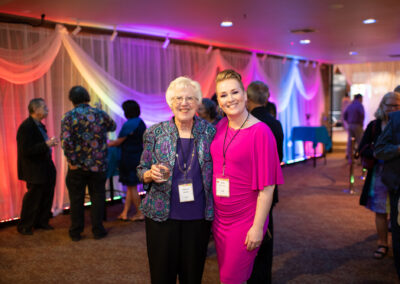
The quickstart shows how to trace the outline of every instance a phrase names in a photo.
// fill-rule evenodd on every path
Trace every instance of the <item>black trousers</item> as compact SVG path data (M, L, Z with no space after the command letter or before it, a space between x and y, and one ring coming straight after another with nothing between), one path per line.
M398 223L398 203L400 195L400 188L398 188L398 189L394 191L390 191L390 220L391 224L392 240L393 251L395 266L399 278L400 280L400 227Z
M80 235L84 229L84 201L86 186L88 186L91 204L91 213L92 231L95 236L99 236L105 233L105 229L103 225L103 221L105 206L105 192L106 172L95 172L85 171L80 169L74 170L69 169L66 178L66 184L68 189L70 202L70 207L71 225L69 231L71 237Z
M265 234L263 241L260 247L254 262L253 269L250 279L246 282L249 284L258 284L271 283L272 270L273 248L273 209L272 206L269 215L269 221L268 228L272 237L271 239L268 235L269 234Z
M29 230L36 226L42 226L47 225L51 216L51 211L54 194L55 182L56 181L55 176L51 178L49 182L45 184L39 184L27 183L27 187L28 191L24 194L19 224L17 226L21 229L25 229Z
M202 279L211 227L211 222L204 220L183 221L177 220L169 220L162 222L153 221L152 219L146 218L146 237L151 279L151 284L175 284L177 276L179 276L179 284L200 284Z

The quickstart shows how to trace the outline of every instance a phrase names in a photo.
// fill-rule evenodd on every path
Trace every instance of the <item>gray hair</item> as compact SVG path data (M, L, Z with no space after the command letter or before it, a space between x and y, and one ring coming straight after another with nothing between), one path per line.
M183 89L190 90L194 94L197 101L199 103L202 99L202 94L200 84L196 81L193 80L188 77L184 76L180 76L171 82L168 87L166 93L166 101L171 108L173 99L176 93L176 91Z
M44 99L42 98L35 98L31 100L28 105L28 110L29 114L31 114L35 113L36 109L37 109L44 103L45 103Z
M247 91L247 96L249 100L253 102L261 105L265 105L269 97L269 89L267 85L264 82L260 81L254 81L248 86Z
M396 92L387 92L382 98L379 104L379 106L377 110L374 115L377 119L386 120L387 120L387 115L384 110L383 108L386 103L388 99L393 98L400 100L400 93Z

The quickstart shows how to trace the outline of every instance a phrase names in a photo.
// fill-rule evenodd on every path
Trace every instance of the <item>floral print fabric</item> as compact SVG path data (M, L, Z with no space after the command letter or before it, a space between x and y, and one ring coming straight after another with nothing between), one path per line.
M101 110L90 106L87 104L80 104L72 110L66 113L62 119L61 124L61 144L65 155L69 164L78 166L80 169L95 172L104 172L107 168L107 132L116 130L116 123L110 118L108 114Z

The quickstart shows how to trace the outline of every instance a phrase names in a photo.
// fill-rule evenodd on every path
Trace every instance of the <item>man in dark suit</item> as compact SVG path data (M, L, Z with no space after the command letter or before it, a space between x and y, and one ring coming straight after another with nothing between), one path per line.
M28 191L24 195L20 217L20 221L17 227L18 232L24 235L33 235L33 228L49 230L54 228L48 224L51 214L51 209L53 200L56 175L56 170L51 156L52 152L51 147L57 145L57 139L54 137L49 140L45 126L40 122L47 117L48 110L44 100L40 98L36 98L31 100L28 106L29 116L20 126L17 133L18 165L18 179L26 181Z
M276 141L278 154L281 162L283 157L283 130L280 122L271 116L268 109L265 104L269 97L269 89L267 85L260 81L254 81L247 87L247 106L252 115L269 126L274 135ZM269 214L269 221L268 228L270 235L267 233L264 238L257 255L254 263L252 275L251 276L247 283L271 283L273 249L273 217L272 213L274 205L278 202L278 189L276 185L274 192L274 199Z
M384 160L384 168L382 174L382 181L389 188L390 206L390 217L392 236L392 240L393 252L397 273L400 279L400 218L399 214L400 184L400 110L389 114L389 122L379 137L375 146L375 155L377 159ZM400 107L399 105L394 105L391 107Z

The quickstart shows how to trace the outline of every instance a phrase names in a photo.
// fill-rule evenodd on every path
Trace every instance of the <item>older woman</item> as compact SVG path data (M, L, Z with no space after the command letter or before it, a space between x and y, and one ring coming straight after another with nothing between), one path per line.
M152 126L144 133L144 150L137 171L147 193L141 205L141 209L145 217L147 246L151 278L152 283L175 283L178 274L180 283L201 283L202 276L213 215L212 188L212 163L209 148L216 130L211 125L195 116L202 96L199 83L185 77L179 77L170 83L166 93L166 99L174 115L172 119Z
M363 205L375 213L375 221L378 238L377 246L378 246L373 255L374 259L382 259L388 252L388 218L387 213L390 212L388 198L388 190L382 181L383 161L376 160L375 164L372 169L369 169L362 192L360 199L360 205ZM388 114L394 111L400 110L400 93L390 92L384 95L375 114L376 120L374 120L369 123L360 143L359 150L360 155L372 159L374 148L370 146L375 144L379 136L388 123Z
M217 75L216 84L217 97L219 105L226 115L218 124L216 134L211 146L211 151L213 162L213 188L215 212L215 218L213 224L213 234L215 241L220 274L220 282L225 283L244 283L249 279L258 249L267 230L268 222L268 217L273 197L273 190L276 184L281 184L283 181L275 139L269 127L250 114L246 108L247 97L239 74L232 70L224 70Z

